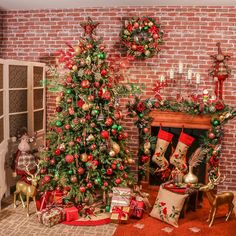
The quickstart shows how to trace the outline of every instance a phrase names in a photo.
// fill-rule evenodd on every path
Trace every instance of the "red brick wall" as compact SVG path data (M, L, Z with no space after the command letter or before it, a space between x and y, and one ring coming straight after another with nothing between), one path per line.
M200 92L204 88L213 89L212 79L207 76L207 71L211 63L209 55L217 53L216 42L221 42L223 50L232 55L230 62L232 69L232 77L227 80L225 84L224 95L225 102L233 106L236 106L236 83L234 77L234 68L236 64L236 57L234 53L236 46L236 7L212 7L140 7L72 9L60 10L20 11L8 11L3 14L3 41L2 52L3 57L12 59L49 62L54 61L53 52L60 48L64 48L64 42L69 41L76 45L82 33L79 23L89 16L100 23L97 34L104 37L104 44L107 45L107 51L111 54L118 55L122 52L119 39L119 35L122 24L125 19L134 16L147 16L159 18L165 33L164 37L165 45L162 46L162 50L159 55L151 59L144 61L136 61L131 64L130 73L137 82L141 82L146 84L146 90L142 97L150 97L154 95L152 89L159 74L166 73L172 67L177 67L180 60L184 63L185 67L188 65L196 72L202 73L202 82L200 86ZM236 146L235 142L236 134L236 119L229 122L225 127L225 133L221 165L222 172L226 173L228 177L221 189L229 189L236 190L236 173L235 169L236 165ZM137 131L135 127L129 126L129 130L131 138L131 146L137 146ZM54 96L48 93L48 114L52 113L54 109ZM164 90L164 94L174 96L179 85ZM182 90L186 92L186 87L182 81Z

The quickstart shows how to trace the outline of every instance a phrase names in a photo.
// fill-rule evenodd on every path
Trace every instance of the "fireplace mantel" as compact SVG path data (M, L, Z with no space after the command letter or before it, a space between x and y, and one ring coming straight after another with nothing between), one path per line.
M153 119L151 123L151 126L158 126L169 127L182 128L184 125L184 128L198 129L202 129L206 130L210 129L211 125L211 116L209 115L191 115L183 112L165 111L156 110L152 110L149 114L149 116Z

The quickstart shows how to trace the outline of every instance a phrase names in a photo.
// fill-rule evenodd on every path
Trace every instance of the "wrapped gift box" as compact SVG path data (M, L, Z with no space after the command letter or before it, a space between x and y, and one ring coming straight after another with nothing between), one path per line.
M52 191L47 191L43 193L37 201L36 199L36 206L38 211L41 211L46 208L47 205L51 203L52 199Z
M60 223L65 220L65 213L64 208L55 206L53 206L42 210L43 211L38 212L38 216L39 222L45 225L45 226L52 227L52 226L57 224Z
M66 221L73 221L78 219L78 210L77 208L73 206L74 207L64 208L64 209L66 213Z
M113 187L113 189L112 187L113 193L111 201L111 211L114 206L128 206L130 205L131 197L131 192L132 192L130 188Z
M136 200L132 200L130 206L130 217L135 218L141 219L143 215L144 207L145 206L144 201L140 200L142 199L138 199Z
M111 215L111 219L113 223L127 223L129 218L130 207L124 206L114 206L112 209Z

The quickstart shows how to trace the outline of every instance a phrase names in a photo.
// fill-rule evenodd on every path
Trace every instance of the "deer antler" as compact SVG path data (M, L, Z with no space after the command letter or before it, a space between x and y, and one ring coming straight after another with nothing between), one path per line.
M39 173L40 170L39 163L35 163L35 164L37 168L37 170L35 174L34 173L35 178Z
M30 172L28 168L29 167L29 163L27 164L25 164L26 169L26 173L30 176L31 176L32 179L33 177L33 176Z
M212 184L217 185L223 182L224 182L224 181L226 177L225 174L221 180L220 177L221 179L221 174L219 170L218 175L215 179L213 176L213 180L211 182Z

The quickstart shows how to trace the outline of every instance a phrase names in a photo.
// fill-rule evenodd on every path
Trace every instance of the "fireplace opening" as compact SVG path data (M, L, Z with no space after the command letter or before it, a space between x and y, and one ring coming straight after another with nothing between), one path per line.
M184 128L184 132L195 138L195 140L192 144L188 149L186 156L186 162L188 165L188 160L193 153L203 142L204 136L205 138L207 134L207 130L202 129ZM182 128L168 127L162 127L162 130L172 133L174 135L172 141L168 147L166 151L164 157L168 160L169 164L169 167L171 170L175 168L174 167L169 161L171 156L177 145L180 134L181 134ZM206 162L203 160L200 165L193 169L194 174L198 177L198 182L201 183L205 183L206 171ZM162 173L154 174L150 172L149 175L149 185L155 186L159 186L160 185L168 180L167 178L163 178ZM159 133L160 126L152 126L151 129L151 135L155 137L157 137L158 131ZM150 170L155 170L157 167L156 163L154 163L151 159L150 164ZM154 150L151 154L151 158L153 156L154 152Z

